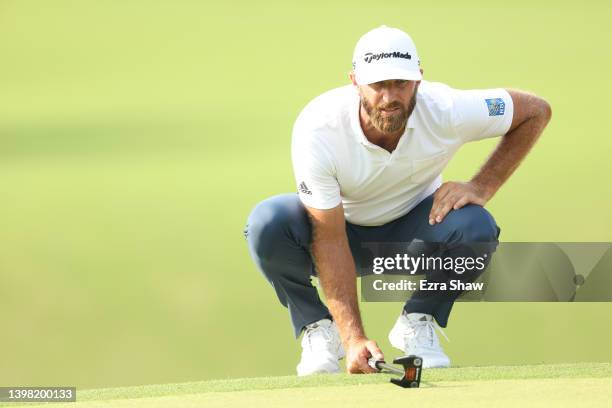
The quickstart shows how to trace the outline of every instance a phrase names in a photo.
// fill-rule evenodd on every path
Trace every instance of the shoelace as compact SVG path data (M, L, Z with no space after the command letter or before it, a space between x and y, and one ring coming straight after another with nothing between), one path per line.
M427 343L428 343L427 347L433 347L434 340L434 333L436 328L449 343L450 341L447 336L442 329L442 328L432 321L425 320L423 321L418 321L412 322L412 327L414 327L415 334L414 338L418 340L424 338ZM410 339L408 335L403 339L407 343Z
M333 343L333 337L331 333L331 329L326 328L318 324L309 327L307 326L305 331L304 336L307 340L308 347L313 351L313 346L312 341L318 337L320 337L327 343Z

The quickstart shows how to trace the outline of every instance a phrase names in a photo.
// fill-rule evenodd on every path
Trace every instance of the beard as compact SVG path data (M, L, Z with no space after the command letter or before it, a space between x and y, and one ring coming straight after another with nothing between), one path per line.
M400 102L395 102L374 108L362 95L361 100L361 104L368 115L373 126L379 131L383 133L392 133L401 130L406 124L415 107L417 94L416 90L407 106L403 106ZM392 109L395 108L399 108L392 115L383 115L382 110L387 109Z

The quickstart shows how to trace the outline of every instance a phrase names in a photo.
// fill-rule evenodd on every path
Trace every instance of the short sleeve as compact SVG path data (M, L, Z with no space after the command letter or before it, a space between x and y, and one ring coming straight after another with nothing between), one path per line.
M292 161L297 190L300 199L304 205L314 208L321 209L329 209L337 206L341 203L340 187L335 174L335 167L329 153L321 142L317 143L317 139L313 137L315 135L304 134L299 131L294 129L291 148L292 152Z
M468 142L504 135L510 128L513 116L513 102L509 93L502 88L494 89L472 90L451 90L452 107L450 118L450 125L461 140Z

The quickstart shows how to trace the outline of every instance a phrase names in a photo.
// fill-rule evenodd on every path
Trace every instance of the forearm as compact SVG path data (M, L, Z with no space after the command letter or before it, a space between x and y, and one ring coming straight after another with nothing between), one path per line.
M533 116L521 123L515 128L504 136L493 151L484 164L472 179L471 182L480 187L483 192L486 199L489 200L508 179L516 169L534 145L546 126L550 118L550 107L544 102L541 109Z
M364 339L365 335L358 306L356 278L356 267L346 239L327 239L315 236L312 245L312 252L316 267L318 276L326 298L328 307L340 332L344 344L346 345L356 340Z

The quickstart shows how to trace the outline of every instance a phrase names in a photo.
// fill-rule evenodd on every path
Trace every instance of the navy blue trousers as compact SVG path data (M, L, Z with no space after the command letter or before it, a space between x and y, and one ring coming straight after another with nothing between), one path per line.
M282 305L288 308L296 337L298 337L306 325L326 317L332 318L328 308L324 305L311 281L311 276L317 276L310 253L311 237L311 225L305 208L295 192L271 197L257 204L250 214L244 231L252 259L274 289ZM450 257L473 255L472 250L461 243L485 243L488 249L487 266L497 246L500 230L491 214L481 206L469 204L457 210L451 210L441 223L432 226L428 223L434 195L430 195L404 216L380 226L360 226L346 222L346 232L350 247L357 266L357 274L363 276L370 269L358 266L367 258L363 243L406 243L418 240L428 243L433 252L427 255ZM433 316L441 327L446 327L453 303L461 293L460 291L447 291L442 294L431 291L417 291L407 301L403 308L408 312L426 313ZM474 281L481 272L462 275L464 281ZM450 274L443 276L427 276L428 280L441 281L451 278Z

